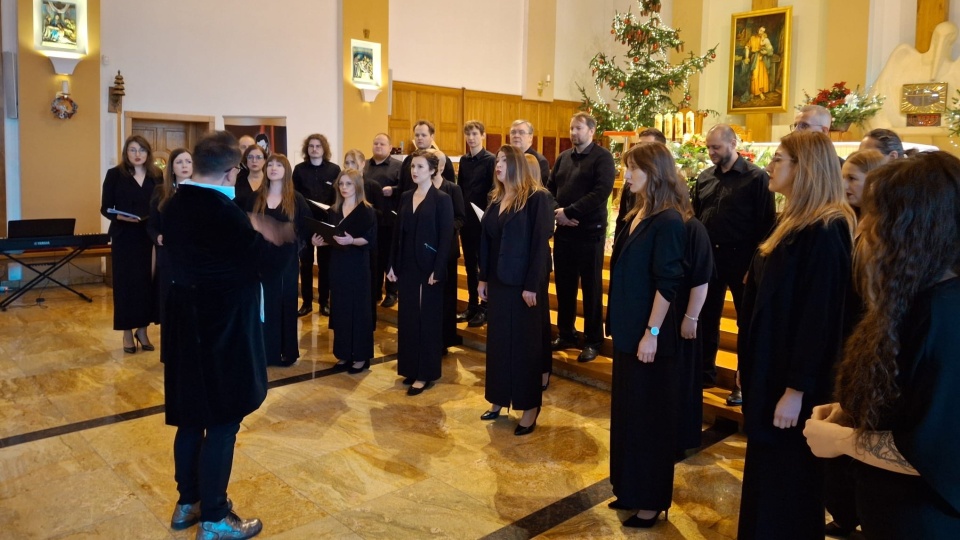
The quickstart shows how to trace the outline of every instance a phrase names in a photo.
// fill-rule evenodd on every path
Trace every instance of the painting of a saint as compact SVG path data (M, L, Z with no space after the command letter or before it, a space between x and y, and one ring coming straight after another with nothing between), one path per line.
M783 112L787 110L787 95L789 67L790 19L792 9L788 8L765 10L733 15L733 26L731 50L730 89L728 96L728 112Z

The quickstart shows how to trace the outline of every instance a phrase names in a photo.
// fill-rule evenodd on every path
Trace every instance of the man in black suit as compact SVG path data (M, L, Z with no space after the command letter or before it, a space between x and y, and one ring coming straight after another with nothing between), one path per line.
M486 323L486 302L480 300L477 292L479 267L478 262L481 235L480 220L471 204L475 205L482 210L486 209L492 184L496 159L495 155L484 148L485 136L485 126L480 121L472 120L465 123L463 130L468 151L460 159L458 183L462 191L465 204L465 220L460 231L464 263L466 269L469 297L468 308L457 315L457 322L468 322L468 327L480 327Z
M256 410L266 397L267 385L266 363L261 326L259 272L272 262L266 256L266 240L276 244L293 240L293 230L261 216L249 217L232 202L230 193L240 157L236 139L228 132L217 132L203 137L192 152L194 172L192 181L184 181L163 211L162 232L171 267L166 308L167 322L162 326L166 423L178 427L174 442L175 477L179 496L170 525L179 531L200 522L196 539L230 538L243 539L256 536L263 529L259 519L243 520L234 513L226 492L231 472L236 436L244 416Z
M578 362L589 362L597 357L603 340L602 277L607 220L607 207L616 174L613 156L608 150L593 142L597 124L595 118L583 111L573 115L570 124L570 138L574 147L561 153L555 164L547 187L554 196L559 207L554 211L557 224L554 240L554 272L558 307L557 314L558 337L551 343L553 350L577 347L577 335L574 326L577 308L577 289L583 288L584 346L578 358Z
M541 183L546 186L549 180L550 168L546 158L533 148L534 127L529 121L522 119L518 119L513 122L509 133L511 145L526 154L530 154L536 158L540 166L541 174Z
M377 262L377 267L374 277L375 284L372 292L375 300L379 300L382 291L385 287L386 294L381 305L388 308L394 306L397 301L397 284L384 279L392 245L393 229L396 219L397 199L390 196L398 184L401 166L401 162L391 157L392 143L390 137L385 133L379 133L374 138L372 148L372 157L366 161L363 173L365 182L375 183L383 195L378 201Z

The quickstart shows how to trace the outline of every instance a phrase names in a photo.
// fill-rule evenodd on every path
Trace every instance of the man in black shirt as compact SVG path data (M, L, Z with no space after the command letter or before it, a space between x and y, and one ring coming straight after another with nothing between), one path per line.
M397 284L385 279L386 267L388 263L392 242L396 213L395 198L385 196L380 199L380 208L375 208L378 212L378 239L377 268L373 295L378 300L385 285L386 295L381 304L384 307L391 307L397 303ZM387 133L379 133L374 137L372 150L373 155L366 163L363 171L364 181L376 183L383 194L387 194L388 189L391 193L399 181L401 162L391 157L392 141Z
M533 124L526 120L518 119L513 122L509 133L510 137L511 145L523 152L534 156L537 160L540 166L541 174L541 181L543 185L547 184L549 180L550 168L546 158L532 147L534 132Z
M420 119L414 126L414 141L416 149L425 150L433 148L439 150L434 141L435 129L434 125L429 121ZM385 189L384 194L387 197L392 197L396 204L399 205L400 197L404 192L415 188L410 171L410 167L412 160L409 154L402 162L399 184L397 189L391 189L389 194ZM445 160L444 171L440 174L444 179L455 183L455 172L452 162L448 156Z
M310 134L304 141L302 149L303 161L295 166L292 174L294 189L310 201L327 205L333 205L335 198L335 185L341 170L337 164L330 162L330 147L327 138L320 134ZM329 268L330 248L326 246L314 248L313 244L308 244L300 251L300 278L303 303L298 312L299 317L312 313L314 249L316 249L316 258L318 269L318 290L321 315L329 316ZM326 211L314 204L310 204L315 219L326 221Z
M716 270L709 284L707 297L700 315L700 324L703 330L703 354L704 386L713 386L716 381L716 357L719 346L719 329L727 286L731 291L739 322L740 306L744 286L743 281L758 245L771 232L776 218L774 196L768 189L769 177L766 172L739 155L736 149L737 137L729 125L719 124L708 131L706 142L710 158L714 165L701 173L697 179L692 201L696 217L703 223L710 237Z
M554 350L577 347L575 325L578 282L583 289L584 345L578 358L579 362L588 362L596 358L603 340L602 289L602 272L607 220L607 207L616 174L613 158L610 152L593 141L597 121L587 113L579 112L570 121L570 138L574 147L561 153L555 164L547 186L559 205L555 212L557 227L554 240L554 270L558 309L557 323L559 335L551 344Z
M458 183L462 191L465 204L465 221L460 231L461 243L466 271L469 296L468 308L457 315L458 322L468 322L468 327L479 327L486 323L486 302L480 302L477 291L478 283L478 258L481 234L480 220L471 204L475 205L482 210L486 209L492 184L496 159L494 154L484 149L485 127L480 121L472 120L465 123L463 131L468 152L461 157L459 166Z

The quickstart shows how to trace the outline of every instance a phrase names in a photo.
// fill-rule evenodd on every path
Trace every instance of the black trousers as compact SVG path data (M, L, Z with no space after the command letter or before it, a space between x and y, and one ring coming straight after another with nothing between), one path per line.
M205 428L193 427L178 427L174 443L175 477L179 494L178 504L191 504L201 501L201 521L220 521L230 512L227 503L227 488L232 469L232 464L237 433L240 426L239 422Z
M825 481L824 500L825 506L837 524L844 528L854 528L860 524L857 509L855 469L855 460L847 455L825 460Z
M393 226L382 226L378 227L377 260L376 272L374 272L374 286L372 290L374 300L378 302L382 297L382 291L385 289L387 295L397 295L398 287L397 283L386 280L393 238Z
M554 238L554 272L558 309L557 321L560 337L572 341L575 337L575 321L577 313L577 292L579 286L583 292L584 344L599 346L603 341L602 286L602 270L604 251L604 239L589 240Z
M451 259L447 265L447 279L442 283L443 289L443 304L442 325L443 347L445 348L462 344L463 341L457 332L456 319L457 313L458 271L457 273L458 259Z
M468 216L463 226L460 231L461 245L467 277L467 282L469 297L469 308L475 308L481 305L485 305L485 302L480 303L478 292L477 292L479 281L478 277L479 273L479 254L481 233L480 222ZM472 211L472 207L468 210Z
M737 323L739 328L740 306L744 288L743 281L756 248L741 246L714 245L713 252L715 267L715 272L709 284L707 295L701 312L699 325L703 334L702 362L704 383L714 384L717 380L716 358L719 347L720 325L727 287L731 291L738 319Z
M315 247L310 243L300 251L300 275L301 297L304 304L310 306L313 301L313 268L314 260L317 261L318 272L317 287L319 296L318 301L319 306L328 306L330 285L329 274L330 247ZM314 256L314 249L316 249L316 260Z

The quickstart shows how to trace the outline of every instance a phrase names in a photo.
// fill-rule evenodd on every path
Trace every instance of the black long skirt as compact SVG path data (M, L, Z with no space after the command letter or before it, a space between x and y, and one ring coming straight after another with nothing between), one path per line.
M400 261L403 266L398 279L399 302L398 309L398 374L406 378L411 377L417 380L432 382L441 377L443 283L431 285L427 283L430 273L421 272L417 267L411 255L408 261ZM407 249L406 253L412 253L414 249ZM447 279L455 279L454 275Z
M299 349L297 303L298 297L298 253L295 244L287 244L283 246L271 248L271 255L285 260L284 265L274 274L262 276L261 283L263 288L264 306L264 320L263 327L265 351L268 365L278 365L294 362L300 355Z
M676 358L675 366L677 371L675 388L678 392L677 404L678 412L677 452L693 448L698 448L701 444L703 417L702 360L702 337L698 326L696 339L678 339L678 354Z
M652 363L640 363L635 355L614 350L611 405L610 480L617 499L628 507L649 510L664 510L670 508L673 490L675 442L677 422L674 384L675 370L673 358L657 356Z
M538 295L538 306L528 307L522 297L523 287L502 284L494 276L488 283L486 373L485 399L492 404L523 410L533 409L542 406L541 384L543 339L542 310L540 304L547 301L545 296Z
M330 260L330 317L329 328L334 331L333 354L338 360L351 362L370 360L373 356L373 337L375 322L373 315L370 248L349 247L345 249L332 249Z
M155 301L157 292L153 280L153 254L154 244L148 235L144 226L125 227L121 233L111 238L111 265L113 278L114 330L129 330L144 327L156 321Z

